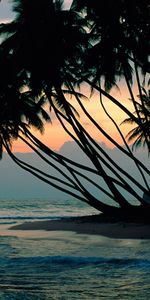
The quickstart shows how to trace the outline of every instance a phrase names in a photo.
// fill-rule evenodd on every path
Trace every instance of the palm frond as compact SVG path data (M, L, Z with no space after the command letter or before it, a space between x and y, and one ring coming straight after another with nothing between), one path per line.
M132 146L132 150L137 149L142 145L144 145L144 143L142 139L142 136L138 136L136 140L134 142Z
M127 118L121 122L120 125L125 124L131 124L131 125L135 123L135 121L130 118Z
M89 100L89 98L83 94L74 90L75 91L69 90L64 90L63 88L63 93L66 95L75 96L76 98L76 96L84 100L90 101Z
M8 36L13 33L16 32L16 24L15 22L11 22L9 23L1 23L0 26L0 35L3 36L3 35L6 36L4 35Z

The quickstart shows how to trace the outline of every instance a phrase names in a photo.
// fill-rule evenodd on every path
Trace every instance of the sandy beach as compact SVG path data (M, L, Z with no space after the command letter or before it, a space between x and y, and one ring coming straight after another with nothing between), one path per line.
M137 222L124 222L120 220L115 220L103 218L98 215L89 216L87 215L82 217L66 216L42 220L32 219L21 220L17 219L13 224L7 221L0 225L1 244L0 251L0 267L1 271L0 282L0 299L42 299L56 299L60 300L75 299L79 300L102 299L133 299L137 300L146 299L150 299L149 281L150 273L150 223L145 224Z
M83 216L85 217L62 218L63 219L53 220L27 222L17 225L13 226L8 229L13 230L34 230L57 231L70 231L75 232L79 234L90 234L99 235L111 238L126 239L150 239L150 224L139 223L123 222L110 222L109 220L105 221L100 218L96 216Z

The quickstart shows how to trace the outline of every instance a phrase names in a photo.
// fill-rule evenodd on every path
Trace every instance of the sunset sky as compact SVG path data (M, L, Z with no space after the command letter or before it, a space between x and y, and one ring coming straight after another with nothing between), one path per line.
M38 132L33 131L37 136L49 146L53 149L58 150L62 146L65 141L72 140L64 131L59 124L58 120L51 114L52 124L46 124L45 129L45 133L42 135ZM118 141L120 140L119 136L114 127L110 121L106 116L99 104L99 95L95 93L88 101L84 100L84 104L95 120L112 136ZM108 147L113 147L107 139L98 132L84 115L80 113L80 119L85 128L92 134L93 138L100 142L104 142ZM13 14L10 9L10 3L6 0L2 0L0 3L0 22L7 22L13 18ZM111 116L114 117L118 124L120 124L124 120L126 116L118 109L106 98L104 102L109 113L111 113ZM112 94L118 99L122 99L128 106L132 104L127 100L129 96L123 82L120 82L120 91L113 89ZM29 148L19 141L15 141L13 147L14 151L19 152L27 152L31 151ZM125 135L128 131L129 127L122 125L121 127ZM83 91L86 95L90 95L89 90L88 92L87 87L83 86ZM72 99L72 104L78 109L77 104L76 106L75 100ZM66 2L69 6L70 0Z
M37 137L53 149L58 150L62 146L64 142L71 140L71 139L68 135L63 129L56 118L52 112L51 114L52 123L45 124L45 130L42 135L38 131L32 130ZM91 114L92 116L98 123L102 128L106 130L107 133L117 141L121 143L121 139L119 135L114 126L110 120L106 115L99 104L99 95L95 93L89 100L82 100L86 108ZM79 111L80 115L79 119L84 126L85 129L91 134L93 138L99 142L103 142L109 147L113 148L114 146L98 131L80 110L75 101L72 98L71 102L74 107ZM119 126L126 117L126 115L107 99L105 97L104 103L107 110L115 120ZM122 103L128 102L128 96L124 86L122 86L122 93L120 96L120 92L114 89L112 93L118 99L122 99ZM14 144L14 151L19 152L30 152L31 150L20 141L16 141ZM121 129L125 136L130 129L129 125L123 125L120 127ZM129 102L128 107L133 105ZM133 112L133 107L132 110Z

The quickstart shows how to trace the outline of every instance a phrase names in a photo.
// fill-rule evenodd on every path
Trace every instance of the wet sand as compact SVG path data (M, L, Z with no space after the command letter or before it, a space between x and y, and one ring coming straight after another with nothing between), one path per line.
M141 223L122 222L120 221L118 222L106 220L97 216L88 216L86 217L81 217L63 218L56 220L37 221L31 222L27 222L17 225L13 226L8 229L13 230L34 230L57 231L70 231L75 232L79 234L90 234L99 235L111 238L128 239L150 239L150 223L147 224Z

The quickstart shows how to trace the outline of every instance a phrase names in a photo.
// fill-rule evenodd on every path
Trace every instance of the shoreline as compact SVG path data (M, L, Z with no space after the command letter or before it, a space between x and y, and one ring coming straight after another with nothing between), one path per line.
M78 234L86 234L99 235L104 236L109 238L124 239L150 239L150 223L142 223L134 222L136 223L129 222L110 220L107 218L100 217L99 215L92 215L94 216L72 217L66 218L66 217L58 219L53 220L39 221L27 222L9 227L9 230L13 230L32 231L36 230L53 231L70 231L75 232Z

